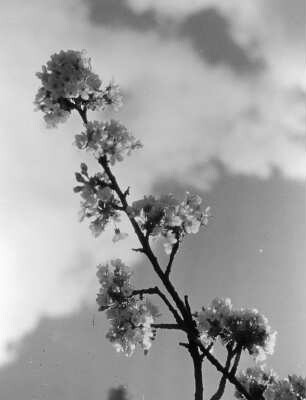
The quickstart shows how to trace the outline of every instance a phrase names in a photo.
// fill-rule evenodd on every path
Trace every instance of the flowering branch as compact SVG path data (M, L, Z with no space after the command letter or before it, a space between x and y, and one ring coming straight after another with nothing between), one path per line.
M248 371L235 377L243 350L255 358L262 359L273 352L276 333L271 331L266 318L254 309L234 309L229 299L214 299L208 307L202 307L201 311L193 313L187 295L182 299L170 279L171 270L181 242L186 235L198 233L200 227L208 224L209 207L202 211L201 206L202 200L199 196L188 193L182 202L178 202L173 195L164 195L159 198L149 196L135 202L130 206L127 201L130 187L122 191L110 167L143 145L129 133L125 126L114 119L108 122L88 121L87 110L102 110L111 106L116 109L122 102L118 87L112 83L103 88L101 79L92 70L90 61L83 52L69 50L54 54L37 75L42 84L35 98L36 107L43 112L48 127L55 127L58 123L66 121L74 109L78 112L83 122L83 131L75 137L75 144L79 149L90 151L104 170L90 177L86 163L81 163L81 170L75 176L78 183L73 192L81 194L81 220L89 218L91 231L97 238L111 221L115 226L114 242L125 238L128 233L122 233L117 226L122 212L127 215L141 246L132 250L145 254L165 289L165 294L157 287L135 290L131 281L133 271L118 258L98 267L97 276L101 285L97 298L100 312L105 310L111 326L106 336L114 345L116 349L130 356L138 344L147 353L156 334L156 329L181 330L187 334L187 343L178 343L189 350L193 363L195 384L195 400L203 400L202 362L205 358L222 374L217 391L209 400L218 400L223 396L227 380L233 384L237 391L234 396L248 400L274 400L282 398L288 393L292 394L291 398L306 398L306 379L290 375L287 380L279 380L261 370ZM143 295L158 295L174 317L176 324L158 324L153 321L159 314ZM165 252L170 257L165 268L161 266L150 245L151 237L162 238ZM224 367L212 354L211 350L217 339L229 350Z

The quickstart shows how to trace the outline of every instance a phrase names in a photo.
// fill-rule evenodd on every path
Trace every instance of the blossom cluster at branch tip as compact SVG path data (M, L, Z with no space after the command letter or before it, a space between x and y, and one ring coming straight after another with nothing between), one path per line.
M110 181L105 173L98 173L91 177L88 174L88 169L86 163L81 163L81 172L75 174L78 186L74 187L74 192L80 193L82 199L81 202L80 221L82 221L86 218L90 219L90 229L95 237L98 237L105 229L109 222L118 223L120 220L120 215L118 209L120 202L116 197L114 192L112 189Z
M294 375L284 379L279 378L273 371L266 371L263 366L260 367L256 366L241 372L238 377L239 382L240 382L251 396L255 399L263 398L266 400L306 400L306 378ZM245 399L245 396L236 389L235 396L238 399Z
M52 55L50 60L42 67L42 71L36 74L40 80L42 85L39 89L34 102L39 110L45 114L44 119L49 127L56 127L58 123L65 122L74 108L96 110L111 106L116 109L122 104L122 100L118 86L111 81L106 87L102 88L102 82L98 75L92 72L91 61L86 55L85 51L63 50L58 53Z
M185 199L181 202L175 199L172 194L164 195L159 198L152 196L146 197L133 203L130 212L139 224L142 230L146 231L146 234L155 237L161 237L165 239L164 248L166 253L170 254L174 245L186 235L191 233L196 234L199 230L201 225L207 225L208 221L210 208L208 206L203 212L201 209L202 200L200 196L191 194L187 191Z
M306 400L306 377L303 377L295 375L291 375L287 377L289 378L277 380L267 387L266 391L264 392L264 396L265 400Z
M237 378L239 381L249 394L255 398L260 398L263 394L268 386L272 384L277 380L277 376L272 370L268 371L265 370L264 366L260 366L256 365L258 366L248 368L244 371L240 372ZM244 395L236 389L235 394L236 399L245 399Z
M208 307L203 307L201 311L196 314L198 327L202 335L212 342L219 338L223 344L238 345L242 350L246 350L258 361L263 361L268 354L272 354L274 350L276 336L276 332L272 332L266 317L262 315L255 309L233 309L230 299L225 299L215 298Z
M98 160L101 157L105 156L112 166L118 161L122 161L125 155L130 155L133 150L141 148L142 144L131 135L125 126L115 120L112 120L108 122L102 122L96 121L85 123L85 130L79 134L75 136L75 144L80 149L85 149L92 152Z
M106 315L110 322L111 326L106 336L113 344L118 352L122 352L129 356L133 354L137 344L141 346L146 354L151 346L156 334L155 330L152 326L155 317L159 315L153 306L141 296L133 295L134 288L131 282L132 272L120 259L115 259L104 265L99 265L97 275L100 285L100 289L97 295L97 302L100 311L107 310Z

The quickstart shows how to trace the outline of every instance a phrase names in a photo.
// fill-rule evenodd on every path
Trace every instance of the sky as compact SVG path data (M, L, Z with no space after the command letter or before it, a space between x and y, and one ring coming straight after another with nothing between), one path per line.
M173 193L183 197L186 189L201 194L206 204L211 206L213 217L207 230L185 242L175 267L175 281L181 293L189 293L196 310L216 296L230 297L237 307L256 307L267 316L272 327L278 331L276 352L267 363L281 375L295 372L305 375L306 363L305 263L305 112L303 100L305 90L303 38L305 6L302 0L277 0L249 2L217 0L72 0L47 2L43 0L12 0L1 3L0 30L2 53L0 80L3 95L0 99L0 171L2 187L0 202L0 366L1 398L46 399L101 399L112 385L127 384L135 399L186 399L192 392L192 377L187 374L189 360L182 349L178 349L176 336L161 334L146 358L140 352L130 359L117 355L105 338L107 323L103 314L97 313L94 300L97 289L95 264L118 256L134 268L140 285L147 285L153 277L144 259L129 250L136 242L131 232L127 240L115 245L111 243L112 232L108 231L98 239L93 239L85 223L78 223L79 199L73 194L74 174L84 157L72 145L74 134L81 130L81 121L74 117L56 130L47 130L39 113L34 111L33 99L40 83L34 75L52 54L63 49L85 49L92 60L93 68L105 82L113 78L122 88L125 106L114 117L122 120L145 147L115 170L121 183L131 186L131 200L150 193ZM216 378L213 370L206 366L208 391L212 390ZM232 400L232 391L228 391L225 400ZM97 114L92 118L111 117ZM249 365L244 358L242 366Z

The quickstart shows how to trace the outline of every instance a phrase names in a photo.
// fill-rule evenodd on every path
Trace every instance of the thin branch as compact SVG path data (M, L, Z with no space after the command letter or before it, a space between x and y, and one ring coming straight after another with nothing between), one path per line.
M130 188L128 185L128 187L124 192L123 194L125 198L129 195L130 195Z
M173 245L172 250L170 255L169 260L165 273L166 277L169 277L170 275L172 266L174 259L179 247L179 241L177 238L177 242Z
M162 323L158 324L151 324L151 327L158 329L162 329L175 330L182 330L181 326L177 324L171 324Z
M142 248L132 248L133 251L138 252L145 253L145 250Z
M170 311L173 315L178 324L178 325L183 326L183 321L177 311L170 302L166 295L156 286L156 287L146 289L134 290L132 294L133 295L138 295L142 296L145 294L155 294L159 296L167 306Z
M212 348L214 344L214 342L210 343L206 348L206 349L209 353ZM202 353L202 358L203 360L206 356L206 354Z
M240 393L244 395L247 400L265 400L263 396L261 395L255 399L252 395L250 395L243 385L239 382L239 380L224 368L221 364L204 346L199 338L194 338L193 340L195 341L201 350L205 355L205 356L214 366L218 371L225 375L228 380L235 386Z
M181 342L179 342L179 345L188 349L189 349L189 343Z
M81 118L85 125L86 124L88 123L87 116L87 111L86 106L83 110L81 107L75 106L76 109L81 117Z
M158 294L157 286L152 288L140 289L133 290L133 291L131 296L140 295L138 296L143 297L144 294Z
M186 295L185 294L184 299L185 305L187 310L190 317L191 318L192 318L192 314L189 302L188 296Z
M236 350L236 356L234 360L234 362L232 368L230 372L231 375L234 376L236 375L237 370L241 355L242 351L242 349L240 345Z
M114 189L117 194L128 217L139 240L143 248L145 253L152 265L154 270L159 277L181 313L184 318L188 317L184 304L179 295L167 276L166 276L161 268L157 259L151 249L148 238L145 237L142 231L134 217L129 214L128 209L128 204L126 198L120 188L117 181L110 168L108 164L107 158L104 156L99 158L99 162L102 167L113 185ZM178 323L178 316L180 321L182 321L176 310L174 315Z
M221 399L224 393L227 381L227 377L223 374L220 380L218 388L214 395L209 399L211 400L217 400ZM231 347L229 347L227 348L228 352L225 367L225 368L228 373L230 368L233 355L234 357L233 351Z

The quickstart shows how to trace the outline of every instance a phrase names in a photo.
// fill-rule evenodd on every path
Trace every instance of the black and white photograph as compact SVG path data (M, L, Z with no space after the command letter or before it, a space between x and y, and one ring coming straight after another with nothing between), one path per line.
M306 400L306 217L305 0L0 0L1 83L0 116L0 400Z

